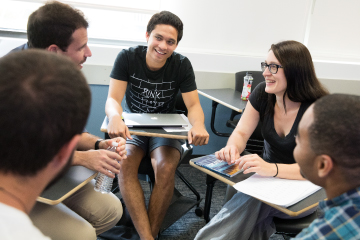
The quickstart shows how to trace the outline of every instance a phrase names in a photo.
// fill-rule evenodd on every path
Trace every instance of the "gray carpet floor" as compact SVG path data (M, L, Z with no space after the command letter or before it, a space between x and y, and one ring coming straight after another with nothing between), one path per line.
M163 232L160 237L160 240L187 240L194 239L196 234L206 223L203 217L198 217L195 213L195 208L193 208L175 223ZM179 167L179 170L186 178L195 188L199 192L202 199L203 199L199 206L204 207L204 201L206 190L206 174L186 164L184 164ZM221 181L217 181L214 186L211 206L210 217L212 218L221 208L223 204L227 185ZM175 187L185 196L195 198L194 194L190 191L184 183L176 176ZM150 195L150 191L148 183L141 181L141 184L143 188L146 200L148 201ZM284 240L284 238L280 235L275 234L269 239L274 240ZM116 196L121 197L120 193ZM99 237L98 240L104 240Z

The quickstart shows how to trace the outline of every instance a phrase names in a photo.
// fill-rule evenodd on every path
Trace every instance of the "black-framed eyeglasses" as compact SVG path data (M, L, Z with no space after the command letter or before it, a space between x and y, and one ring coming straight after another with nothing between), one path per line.
M267 66L269 70L272 74L276 74L277 73L279 68L283 68L283 66L275 64L266 64L265 62L261 62L261 68L264 73L265 70Z

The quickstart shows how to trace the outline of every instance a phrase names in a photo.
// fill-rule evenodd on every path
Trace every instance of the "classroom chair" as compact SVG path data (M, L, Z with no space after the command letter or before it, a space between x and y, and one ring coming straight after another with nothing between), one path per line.
M253 77L253 81L251 89L253 91L258 84L263 81L264 81L264 78L261 71L243 71L235 73L235 90L241 92L242 92L244 81L244 75L245 77L247 72L251 72ZM220 132L215 129L215 122L216 110L218 103L214 102L213 103L212 108L211 121L210 125L213 132L215 134L222 137L228 137L232 134L230 133L226 133ZM242 113L232 110L229 120L228 121L227 119L226 126L231 128L235 128L239 120L239 118L235 119L235 116L240 115L240 118ZM239 101L243 101L240 98Z
M245 78L247 72L251 72L253 77L253 81L251 89L251 91L253 91L257 85L265 80L262 74L262 71L243 71L235 73L235 90L241 92L242 92L244 81L244 76ZM230 116L230 119L227 121L226 126L230 127L235 128L238 122L238 119L233 120L235 116L240 114L242 114L234 110L232 110L232 112Z

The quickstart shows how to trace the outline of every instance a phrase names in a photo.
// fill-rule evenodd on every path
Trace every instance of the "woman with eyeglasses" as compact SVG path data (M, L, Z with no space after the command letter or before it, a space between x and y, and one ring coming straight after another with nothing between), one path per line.
M316 77L314 67L310 53L304 45L295 41L284 41L273 45L272 44L265 61L261 63L261 67L265 81L259 84L250 95L249 100L236 128L231 135L225 147L215 153L216 157L229 163L236 163L243 169L245 174L254 172L262 176L276 177L288 179L303 179L298 165L293 158L293 151L295 147L295 137L300 119L306 110L314 101L328 93ZM290 218L287 215L248 195L238 192L224 206L221 210L205 227L200 230L195 239L268 239L275 231L273 217ZM261 132L264 139L264 146L262 158L254 153L240 157L240 153L244 151L246 144L260 121L262 123ZM312 212L307 212L301 217Z

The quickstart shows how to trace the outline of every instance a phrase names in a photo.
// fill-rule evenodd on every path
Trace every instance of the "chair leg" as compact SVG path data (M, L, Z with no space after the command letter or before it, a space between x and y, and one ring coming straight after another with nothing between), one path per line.
M196 196L197 197L197 201L200 201L201 197L200 199L200 195L197 191L187 180L183 175L178 169L176 169L176 173L177 175L186 185ZM199 206L199 204L196 205Z
M218 105L219 104L215 101L212 101L212 106L211 123L211 128L214 134L216 134L218 136L224 137L228 137L232 134L230 133L224 133L218 132L215 128L215 121L216 109Z
M146 181L149 183L150 193L152 193L154 187L154 183L148 175L146 175Z
M116 174L115 177L113 181L113 185L111 191L114 195L115 194L119 192L120 190L118 183L118 178Z
M212 193L214 185L217 179L209 175L207 175L206 182L207 187L205 199L204 214L204 218L207 224L210 220L210 216L209 218L211 203Z

